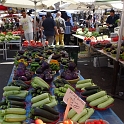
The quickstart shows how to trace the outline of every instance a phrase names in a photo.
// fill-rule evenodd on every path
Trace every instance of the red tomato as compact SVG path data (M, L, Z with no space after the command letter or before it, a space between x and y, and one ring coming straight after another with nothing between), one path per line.
M96 124L93 122L93 121L89 123L91 124Z
M91 124L91 122L87 122L86 124Z
M36 119L35 122L35 124L43 124L43 121L39 119Z

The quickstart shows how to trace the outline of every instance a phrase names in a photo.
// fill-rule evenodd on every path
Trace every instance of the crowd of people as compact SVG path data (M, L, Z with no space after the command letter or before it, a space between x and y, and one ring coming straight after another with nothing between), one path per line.
M64 45L69 45L70 38L72 25L71 25L70 21L71 17L67 16L67 20L65 21L61 16L61 12L57 12L56 17L57 18L53 19L52 14L49 12L47 12L46 16L42 16L42 20L39 20L37 17L36 20L36 29L35 29L37 33L37 40L39 40L39 36L41 39L47 38L46 39L49 43L49 45L62 45L66 44ZM25 31L24 32L25 39L29 41L33 39L33 25L34 21L33 20L30 16L26 14L25 10L21 10L22 16L19 22L20 28L20 29ZM40 35L39 34L40 31Z

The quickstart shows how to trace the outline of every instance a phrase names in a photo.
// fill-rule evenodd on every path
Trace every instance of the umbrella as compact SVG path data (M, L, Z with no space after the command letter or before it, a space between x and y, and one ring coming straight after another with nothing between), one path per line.
M2 5L0 5L0 10L6 11L8 8Z

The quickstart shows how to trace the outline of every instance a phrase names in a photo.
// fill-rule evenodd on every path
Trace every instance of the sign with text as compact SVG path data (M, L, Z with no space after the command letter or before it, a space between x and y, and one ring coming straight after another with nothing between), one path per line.
M72 90L68 88L66 92L64 98L63 96L63 101L67 104L69 99L71 99L70 106L70 107L74 109L78 114L81 113L84 108L86 103L78 96L77 97L77 93L76 95Z
M51 60L53 55L55 54L51 54L48 58L48 62L49 64Z

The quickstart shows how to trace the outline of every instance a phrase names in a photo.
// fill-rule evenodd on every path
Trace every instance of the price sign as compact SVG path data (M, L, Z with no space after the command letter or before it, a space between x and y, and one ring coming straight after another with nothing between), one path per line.
M53 55L55 54L51 54L48 58L48 62L49 64L51 60Z
M71 99L70 106L72 108L79 114L81 113L84 108L86 103L78 96L71 90L68 88L66 92L64 98L63 96L63 101L67 104L69 99Z

